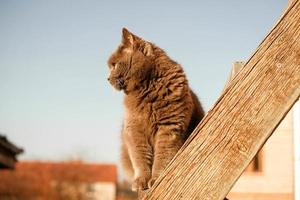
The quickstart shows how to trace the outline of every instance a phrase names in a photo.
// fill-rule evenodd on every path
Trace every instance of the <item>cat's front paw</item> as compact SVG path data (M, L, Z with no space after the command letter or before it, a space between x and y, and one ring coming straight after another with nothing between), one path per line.
M152 177L148 182L148 187L151 188L154 184L158 177Z
M148 189L148 185L147 185L149 178L145 177L140 177L136 178L133 182L132 187L132 191L136 191L135 192Z

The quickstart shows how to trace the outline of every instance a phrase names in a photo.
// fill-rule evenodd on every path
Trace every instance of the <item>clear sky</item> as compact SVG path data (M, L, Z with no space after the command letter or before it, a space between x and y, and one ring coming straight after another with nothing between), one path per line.
M90 161L109 162L117 162L119 151L119 136L123 113L122 100L123 94L114 90L107 82L108 71L106 60L121 40L121 28L125 27L145 39L153 42L168 52L169 56L183 65L191 86L198 95L207 111L217 99L224 85L233 62L247 59L278 20L287 4L287 0L230 0L222 1L212 0L176 1L172 0L162 1L101 1L38 0L16 1L0 0L0 132L6 134L10 140L26 149L20 159L40 159L47 160L82 159Z

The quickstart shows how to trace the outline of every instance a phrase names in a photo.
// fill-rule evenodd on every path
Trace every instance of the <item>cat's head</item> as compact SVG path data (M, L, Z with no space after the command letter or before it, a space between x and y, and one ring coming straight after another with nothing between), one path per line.
M125 92L129 92L134 90L139 87L142 82L148 79L151 75L153 55L153 48L152 44L131 33L125 28L123 28L122 33L122 41L117 49L110 57L108 61L108 65L110 72L108 80L112 86L118 90L124 90Z

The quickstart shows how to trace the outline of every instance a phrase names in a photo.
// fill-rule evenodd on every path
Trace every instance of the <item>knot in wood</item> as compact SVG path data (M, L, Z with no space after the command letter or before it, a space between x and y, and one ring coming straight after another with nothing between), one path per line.
M244 154L246 154L248 150L247 146L242 142L243 141L238 140L237 139L236 144L238 151Z
M283 66L283 64L281 63L277 63L276 66L278 68L282 68Z

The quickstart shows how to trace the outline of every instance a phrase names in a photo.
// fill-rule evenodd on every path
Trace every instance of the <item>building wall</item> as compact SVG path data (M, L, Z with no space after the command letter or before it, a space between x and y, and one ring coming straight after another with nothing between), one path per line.
M294 133L294 167L295 171L294 178L294 186L295 200L300 200L300 99L299 99L294 106L293 115L294 119L293 123Z
M293 146L293 114L291 110L285 118L277 128L273 134L266 143L263 148L262 159L262 172L245 172L237 182L230 192L229 197L231 199L250 199L256 199L254 200L263 199L293 199L293 192L294 188L293 184L294 168L293 157L294 153Z
M101 183L97 183L93 185L93 194L91 196L95 197L93 198L91 199L98 200L115 200L116 198L116 184L108 182L107 183L103 182Z

